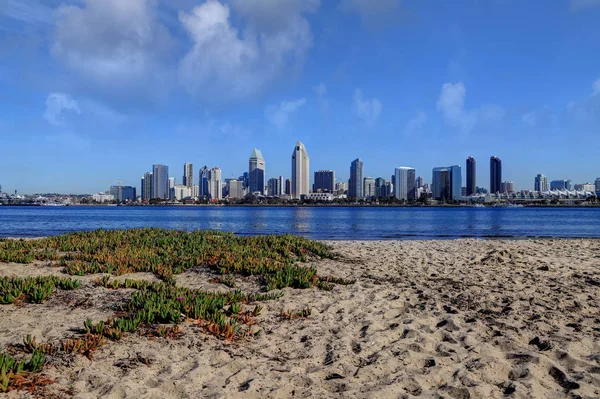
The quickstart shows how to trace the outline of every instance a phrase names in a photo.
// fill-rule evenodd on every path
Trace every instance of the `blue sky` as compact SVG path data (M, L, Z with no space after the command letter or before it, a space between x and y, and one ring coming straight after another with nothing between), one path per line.
M389 178L396 166L411 166L429 182L433 166L462 165L470 154L478 160L478 186L489 186L489 157L494 154L503 160L503 180L514 180L516 188L532 188L535 174L544 173L551 179L571 179L576 183L592 181L600 174L600 0L455 0L451 1L383 0L159 0L4 0L0 2L0 179L4 191L89 193L103 190L119 178L139 187L139 179L155 162L169 165L172 174L180 182L184 163L221 167L224 177L238 176L246 170L253 147L261 149L266 161L267 177L290 176L290 159L296 139L304 143L311 159L311 170L334 169L339 181L348 179L350 162L357 157L363 158L366 176Z

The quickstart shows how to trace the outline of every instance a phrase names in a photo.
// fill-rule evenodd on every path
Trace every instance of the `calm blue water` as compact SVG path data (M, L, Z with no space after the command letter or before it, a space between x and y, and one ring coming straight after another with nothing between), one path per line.
M0 237L32 237L52 235L68 232L96 229L118 229L150 226L175 229L214 229L232 232L243 235L293 233L317 239L396 239L482 237L600 237L600 208L429 208L321 207L307 208L285 207L18 207L0 206Z

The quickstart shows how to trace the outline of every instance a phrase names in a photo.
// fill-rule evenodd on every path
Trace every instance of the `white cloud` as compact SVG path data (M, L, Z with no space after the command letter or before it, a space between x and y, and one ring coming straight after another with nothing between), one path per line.
M570 0L570 8L572 12L574 12L590 8L599 7L600 7L600 0Z
M203 4L192 9L191 13L179 12L179 19L185 30L193 41L193 46L181 61L179 67L181 83L192 93L199 97L213 101L239 100L252 97L262 92L284 74L301 68L307 51L312 45L312 35L309 24L303 13L315 10L318 5L317 1L289 0L278 2L263 0L234 1L232 6L248 23L242 33L233 25L230 7L216 0L209 0Z
M266 107L265 112L265 116L269 122L277 128L281 129L287 125L289 121L292 116L300 107L306 103L306 99L304 98L291 101L283 101L278 105L271 105Z
M423 112L418 112L416 116L409 121L406 125L404 129L404 133L407 137L421 132L427 120L427 115Z
M357 12L361 17L364 23L371 27L381 27L381 24L386 24L395 20L397 20L397 12L400 8L401 0L341 0L340 6L342 10L352 12Z
M50 93L46 100L46 109L43 115L44 119L49 123L56 126L62 126L65 124L64 119L65 112L73 112L77 114L81 113L78 102L70 97L68 94L62 93Z
M51 46L51 53L70 69L99 88L119 91L127 94L133 86L144 91L153 90L163 83L162 61L170 51L172 42L168 30L157 21L157 0L85 0L81 6L73 5L60 7L54 40Z
M381 114L382 110L382 105L381 101L377 98L367 99L363 100L363 94L360 89L356 89L353 97L354 101L353 107L355 115L360 119L368 126L372 126L376 124Z
M592 84L593 94L593 95L597 95L600 94L600 79L598 79Z
M9 18L31 24L48 23L52 22L54 12L52 8L34 0L9 0L2 6L0 6L0 16L5 16Z
M536 126L537 122L537 115L535 111L531 111L523 115L521 119L522 119L523 122L531 126L532 127Z
M477 112L472 110L466 110L464 104L466 93L465 85L461 82L455 84L451 83L445 83L442 88L437 104L437 110L441 112L446 123L451 126L459 129L464 134L468 134L474 126L477 120Z
M319 107L320 112L324 114L328 113L330 107L329 102L326 97L327 91L325 84L321 82L320 84L314 87L313 88L313 92L314 91L317 97L317 103Z

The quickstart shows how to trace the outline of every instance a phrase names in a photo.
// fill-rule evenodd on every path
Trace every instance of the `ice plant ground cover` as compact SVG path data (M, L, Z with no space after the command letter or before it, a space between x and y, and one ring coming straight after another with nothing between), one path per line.
M104 273L93 284L113 290L129 290L128 300L120 305L120 311L107 320L82 320L83 329L78 336L65 337L58 342L37 343L36 337L29 335L23 338L23 343L11 346L10 351L0 353L0 392L22 388L35 389L36 383L43 384L49 383L38 375L48 358L70 354L81 354L91 359L94 350L110 341L117 341L127 334L172 338L182 333L181 324L186 321L197 323L205 333L227 341L251 338L261 332L252 328L263 307L254 302L279 299L284 294L280 291L268 292L287 287L331 290L334 284L349 284L353 282L330 276L319 276L315 267L299 265L312 259L333 258L337 257L327 245L292 235L273 236L239 237L232 234L212 231L198 231L190 232L148 228L127 230L101 230L68 234L34 240L0 240L0 262L27 263L42 261L64 268L65 273L77 276ZM58 290L73 290L80 287L80 280L48 276L26 278L0 277L0 303L8 305L29 302L42 303ZM176 286L174 276L195 267L204 267L221 276L215 280L231 288L228 292L211 292ZM231 275L254 276L261 284L263 292L245 293L235 287ZM128 279L120 280L111 279L111 275L122 275L136 272L151 272L162 281L153 282Z

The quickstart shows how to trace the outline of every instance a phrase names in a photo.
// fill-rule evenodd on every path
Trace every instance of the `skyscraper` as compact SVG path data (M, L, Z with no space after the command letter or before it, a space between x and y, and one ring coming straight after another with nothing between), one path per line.
M309 163L309 157L303 143L297 140L292 156L292 168L291 191L292 198L301 198L301 195L309 194L309 182L310 178L309 171L310 170Z
M600 192L600 177L598 177L597 179L596 177L595 184L595 190L596 192Z
M146 172L143 177L142 180L142 185L141 190L142 200L149 201L152 197L153 180L152 177L153 176L151 172Z
M327 192L332 193L335 189L335 172L331 170L320 170L314 172L314 179L313 192Z
M152 198L161 199L169 199L169 170L168 166L163 165L159 164L155 164L153 167L152 177L153 181L152 188Z
M208 186L210 171L210 169L206 165L199 169L199 197L208 197Z
M549 187L548 186L548 180L546 176L542 174L538 174L535 178L534 189L536 191L548 191Z
M462 175L460 165L455 165L448 167L438 167L433 169L432 180L432 192L433 198L443 201L454 200L461 200L462 196Z
M493 194L499 193L501 189L502 177L502 164L500 159L493 155L490 159L490 193Z
M281 182L280 178L272 178L268 180L268 195L271 196L280 196L282 193L282 189Z
M502 190L500 190L504 193L513 193L514 191L514 183L511 181L503 181L502 184Z
M228 194L229 198L235 199L244 197L243 196L243 185L242 181L241 181L233 179L227 182L228 190Z
M396 167L395 170L395 178L396 184L394 188L394 198L401 200L415 200L415 169L408 167Z
M291 195L291 180L289 179L285 179L285 194L287 195Z
M416 180L416 187L419 188L423 187L425 183L424 180L425 179L421 176L418 176Z
M375 179L375 196L379 198L387 197L387 190L386 181L383 177L379 177Z
M350 176L348 190L348 197L354 199L358 199L362 197L364 193L363 190L363 175L364 171L363 169L364 165L360 158L358 158L351 162L350 172Z
M371 198L375 196L375 179L371 177L365 177L363 180L363 195L361 195L365 198Z
M570 190L572 189L571 180L555 180L550 182L550 189L553 190Z
M265 181L265 161L260 150L254 148L249 159L249 193L258 192L264 195Z
M470 196L476 193L476 160L471 156L469 156L466 161L466 196Z
M185 162L184 167L183 181L182 179L183 185L184 185L189 188L192 189L194 184L194 179L193 164Z
M223 186L222 188L221 172L220 168L217 167L210 169L209 174L208 189L208 193L209 199L214 200L221 200L222 196Z

